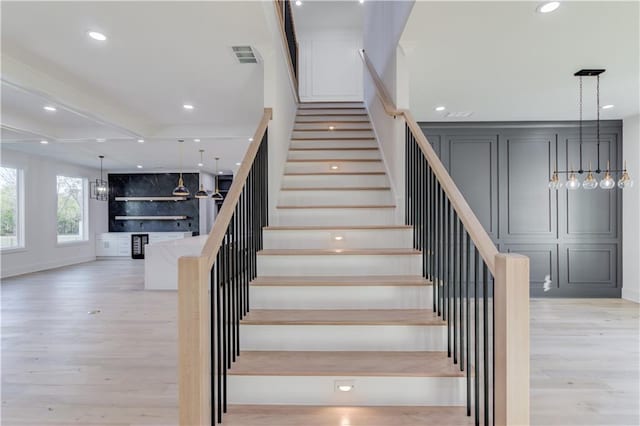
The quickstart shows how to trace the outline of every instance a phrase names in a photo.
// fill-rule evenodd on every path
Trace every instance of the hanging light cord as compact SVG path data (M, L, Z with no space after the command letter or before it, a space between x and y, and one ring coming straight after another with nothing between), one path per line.
M583 155L583 78L584 77L580 76L579 81L579 149L580 167L578 172L581 174L583 173L583 163L582 159Z
M600 164L600 77L598 74L597 79L597 88L596 92L597 100L597 120L596 124L597 128L597 173L601 173Z

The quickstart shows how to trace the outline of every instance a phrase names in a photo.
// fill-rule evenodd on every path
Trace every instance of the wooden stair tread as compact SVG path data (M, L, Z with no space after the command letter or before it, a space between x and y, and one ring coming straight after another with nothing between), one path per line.
M377 147L339 147L319 148L313 147L315 148L290 148L289 151L293 151L297 152L302 151L306 152L311 151L372 151L376 151L380 149Z
M354 225L340 226L336 225L318 226L310 225L308 226L302 225L298 226L269 226L262 228L265 230L373 230L396 229L410 229L413 227L409 225Z
M264 249L257 252L257 255L263 256L274 255L338 255L342 256L349 255L382 255L386 256L399 255L417 255L421 254L421 251L411 248L387 248L383 249Z
M298 137L294 138L291 138L291 141L301 141L318 140L316 141L325 140L369 140L373 141L376 139L373 137L354 137L339 136L335 137L312 137L302 138Z
M447 324L430 309L374 309L352 310L268 310L252 309L240 323L247 325L320 325L353 326L383 325L396 326L442 326Z
M467 426L475 424L473 416L467 417L465 407L455 406L365 406L357 407L349 406L254 405L229 405L227 413L224 418L224 426L424 426L428 425L447 426Z
M387 377L460 377L464 376L457 365L453 364L445 352L412 351L408 352L396 351L383 352L377 351L243 351L230 370L230 375L281 376L364 376Z
M329 287L334 286L392 286L396 287L413 286L430 286L432 283L421 276L418 275L414 276L285 276L281 277L275 276L263 277L257 277L251 281L250 285L255 286L283 286L300 287L325 286Z
M343 162L341 163L348 162L382 162L382 159L354 159L348 158L336 159L326 158L324 159L287 159L287 162L311 163L312 162Z
M283 191L384 191L391 190L391 187L284 187L280 189Z
M288 172L283 174L286 176L301 176L310 175L308 176L315 175L385 175L385 172Z
M395 205L295 205L297 206L289 205L278 205L277 208L280 209L375 209L377 208L382 209L395 208Z
M328 123L326 124L338 123L342 124L349 123L349 124L356 123L361 124L366 123L370 123L370 121L368 120L325 120L303 121L297 121L296 119L295 124L305 124L314 123L312 124L321 123ZM305 117L307 116L306 114Z
M297 117L310 117L319 116L323 117L328 116L361 116L366 117L369 115L366 113L360 113L338 112L326 112L328 113L324 113L302 114L297 113Z
M372 131L373 129L369 127L370 128L338 128L330 129L326 128L306 129L298 129L294 128L293 131L296 132L331 132L352 131Z

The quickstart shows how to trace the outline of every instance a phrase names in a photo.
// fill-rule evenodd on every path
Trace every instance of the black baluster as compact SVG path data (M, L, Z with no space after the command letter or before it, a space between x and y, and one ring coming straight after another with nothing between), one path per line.
M452 291L453 295L452 304L453 312L452 316L453 340L453 361L456 365L458 360L457 351L457 301L460 295L457 293L458 285L458 273L457 269L458 261L458 241L457 237L458 229L458 218L455 209L453 212L453 253L452 260L453 266Z
M480 403L479 386L480 366L479 361L479 341L480 337L479 322L479 303L478 298L479 278L479 253L476 246L474 257L474 334L474 359L475 375L474 386L475 390L474 394L475 404L475 424L479 426L479 407Z
M470 236L467 232L466 237L466 269L465 273L466 277L465 284L465 299L466 321L466 362L467 394L467 416L471 416L471 376L470 365L471 353L470 336L471 332L470 327L470 310L469 293L471 269L471 243Z
M464 372L464 362L465 358L464 353L464 336L465 332L464 325L463 296L463 269L465 252L463 244L464 240L464 226L460 219L458 223L459 227L459 256L458 260L459 274L458 273L459 283L458 291L459 297L458 301L459 307L458 311L459 313L459 323L460 327L459 340L460 370Z
M483 337L483 358L484 364L483 368L484 390L484 425L489 425L489 376L488 372L489 364L489 352L488 308L488 271L486 263L483 260Z

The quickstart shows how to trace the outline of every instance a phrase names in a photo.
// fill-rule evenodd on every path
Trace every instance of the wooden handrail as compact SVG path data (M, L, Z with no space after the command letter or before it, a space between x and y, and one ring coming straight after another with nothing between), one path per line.
M428 141L418 124L413 117L410 111L397 109L390 97L383 83L366 54L364 50L360 50L360 55L374 82L377 94L387 114L392 117L403 116L417 143L457 213L478 250L491 272L495 275L495 256L499 253L495 245L479 221Z
M242 162L235 176L216 219L213 227L209 234L201 253L201 257L205 258L207 268L211 269L221 246L227 229L232 218L235 209L257 153L272 116L272 108L265 108L262 118L254 135L253 140L246 152Z

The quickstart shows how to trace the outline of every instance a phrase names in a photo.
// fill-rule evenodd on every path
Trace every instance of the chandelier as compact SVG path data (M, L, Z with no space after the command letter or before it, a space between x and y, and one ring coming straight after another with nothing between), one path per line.
M575 190L581 188L588 190L595 189L599 187L606 190L614 189L616 186L615 174L622 173L617 183L618 188L623 189L632 187L634 183L627 170L625 161L623 170L610 170L610 160L607 161L606 169L602 170L600 162L600 74L606 71L603 69L582 69L573 75L579 77L579 167L577 170L573 169L564 171L555 170L548 185L550 189L560 189L565 185L568 190ZM597 161L596 170L592 169L592 165L590 162L588 170L584 170L583 163L583 77L596 77L596 99L597 107L596 130L597 154ZM566 183L562 182L559 177L560 174L567 174L568 176ZM587 174L586 178L581 182L577 176ZM598 181L594 175L600 176L604 172L604 177Z
M90 198L95 199L101 201L108 201L108 182L103 179L103 163L104 155L99 155L100 163L100 178L95 179L95 181L90 182Z
M178 184L172 192L172 195L177 196L189 196L190 194L188 188L184 185L183 174L183 166L182 162L183 158L183 150L182 146L184 142L183 138L178 140L180 151L180 172L179 177Z

